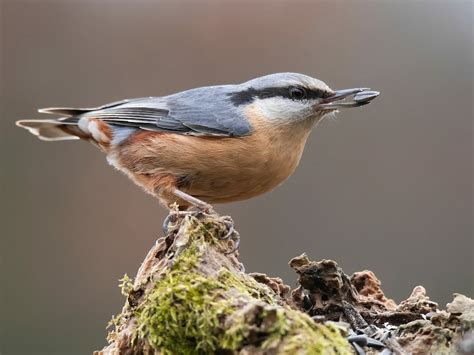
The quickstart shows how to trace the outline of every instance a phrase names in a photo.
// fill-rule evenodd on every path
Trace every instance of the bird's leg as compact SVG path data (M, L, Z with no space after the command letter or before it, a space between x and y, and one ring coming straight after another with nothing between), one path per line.
M211 212L213 209L211 205L192 196L176 188L174 188L171 192L174 196L179 198L187 202L191 205L195 207L199 210L203 212ZM165 219L163 223L163 232L166 234L168 231L169 223L174 222L176 217L181 216L188 215L193 213L192 211L180 210L172 207L169 214Z
M209 204L186 193L176 188L172 190L172 194L181 199L187 202L193 206L204 212L209 212L213 210L213 206Z

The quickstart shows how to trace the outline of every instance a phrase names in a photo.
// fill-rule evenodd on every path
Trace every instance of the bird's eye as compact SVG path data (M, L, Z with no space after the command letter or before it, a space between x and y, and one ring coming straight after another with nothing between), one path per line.
M303 88L295 87L291 87L289 93L291 98L295 100L302 100L306 98L306 92Z

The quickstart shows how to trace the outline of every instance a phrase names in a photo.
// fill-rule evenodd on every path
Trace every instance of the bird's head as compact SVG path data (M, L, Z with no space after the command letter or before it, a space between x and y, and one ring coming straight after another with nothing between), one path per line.
M339 90L333 90L324 82L306 75L295 73L278 73L257 78L246 82L238 86L237 90L230 94L230 98L233 104L237 106L255 108L268 120L281 124L307 121L318 122L326 115L335 112L339 109L360 106L367 104L380 94L367 88L359 88Z

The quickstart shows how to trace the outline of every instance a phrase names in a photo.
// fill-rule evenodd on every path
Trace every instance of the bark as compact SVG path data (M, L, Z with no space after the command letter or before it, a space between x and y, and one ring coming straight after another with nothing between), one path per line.
M230 218L196 212L183 216L174 211L166 237L159 239L149 252L133 281L125 275L121 285L126 301L121 313L109 323L114 328L108 335L109 345L95 354L301 354L397 353L474 353L474 301L458 294L445 311L440 311L438 305L430 300L421 286L416 287L411 296L398 305L386 298L375 275L369 271L358 272L350 277L332 260L311 261L304 255L292 259L289 264L299 276L299 286L293 291L279 279L256 273L246 274L238 258L238 252L232 253L238 233L232 230Z

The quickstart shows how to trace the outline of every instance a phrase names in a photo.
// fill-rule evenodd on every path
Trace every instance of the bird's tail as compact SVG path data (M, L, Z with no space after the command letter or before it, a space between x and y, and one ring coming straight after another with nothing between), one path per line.
M16 122L17 126L27 129L31 133L38 137L39 139L47 141L55 141L68 140L79 139L79 137L70 133L64 129L66 125L64 121L62 123L60 119L43 119L41 120L20 120ZM73 123L71 124L77 125L77 123ZM70 123L66 124L70 125Z
M82 138L90 138L90 135L85 134L78 126L79 118L84 114L89 112L113 107L119 105L128 101L129 100L123 100L110 103L99 107L89 108L69 108L59 107L38 109L39 113L42 113L65 116L60 118L54 119L28 120L21 120L16 122L17 126L27 129L31 133L35 135L42 140L51 141L70 140Z
M64 115L67 116L55 119L42 119L36 120L32 119L26 120L20 120L16 122L17 126L27 129L31 133L38 137L39 139L47 141L55 141L79 139L79 136L73 134L78 130L73 127L77 125L78 120L73 117L89 111L93 109L60 108L46 108L38 110L39 112L44 113L60 115Z

